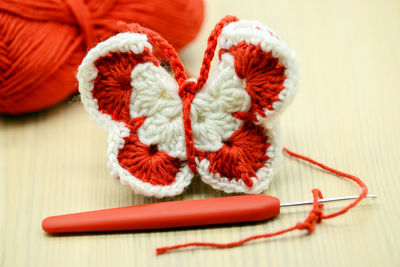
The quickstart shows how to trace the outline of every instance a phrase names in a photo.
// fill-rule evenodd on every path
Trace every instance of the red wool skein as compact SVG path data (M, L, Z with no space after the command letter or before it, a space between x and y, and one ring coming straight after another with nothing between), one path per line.
M37 111L58 103L77 91L75 75L78 66L89 48L93 47L96 43L109 37L121 30L121 26L116 22L121 21L128 23L138 23L159 33L178 50L194 39L200 29L204 15L204 7L203 0L62 0L1 0L0 5L0 113L7 114L19 114Z

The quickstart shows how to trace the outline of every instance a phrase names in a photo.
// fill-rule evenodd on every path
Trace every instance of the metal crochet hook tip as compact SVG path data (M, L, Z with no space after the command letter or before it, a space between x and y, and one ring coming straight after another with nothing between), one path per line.
M349 196L333 198L321 199L317 202L321 203L339 201L348 200L355 199L356 199L360 196L356 195L358 196ZM306 205L313 204L313 201L303 201L301 202L283 203L280 204L280 207L297 206L302 205ZM364 197L366 198L374 198L378 197L374 194L369 194Z

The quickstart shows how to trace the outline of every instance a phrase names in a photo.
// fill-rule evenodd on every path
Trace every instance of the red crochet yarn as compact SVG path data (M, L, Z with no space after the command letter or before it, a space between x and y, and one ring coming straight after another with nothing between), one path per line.
M207 158L210 163L210 171L214 173L218 173L229 179L242 179L245 184L250 188L253 184L253 180L250 178L256 176L256 171L264 166L262 162L266 162L268 158L266 151L269 146L267 142L267 138L263 133L262 127L257 126L253 123L248 121L229 138L222 148L215 152L207 153L197 150L197 155L200 160ZM236 166L236 168L231 168L231 166Z
M264 108L273 109L271 104L279 100L278 96L284 88L285 74L285 69L278 60L269 53L265 52L258 46L241 42L227 50L221 49L219 54L227 52L233 56L235 71L239 78L246 79L246 90L251 99L251 105L248 112L237 112L232 115L244 122L243 126L236 130L220 149L214 152L205 152L195 148L190 114L192 102L195 96L204 86L208 78L211 62L214 56L218 38L223 29L228 24L239 20L233 16L227 16L215 26L209 37L199 77L196 82L187 80L184 67L172 46L156 32L145 28L137 24L123 25L127 31L146 34L155 51L151 53L147 48L140 54L135 54L131 52L121 53L111 53L98 59L95 63L98 73L94 83L93 98L97 100L99 111L111 115L112 119L130 125L129 107L132 89L131 84L131 72L138 63L151 62L158 67L160 64L154 53L161 56L169 62L176 81L179 86L179 94L183 104L182 108L187 160L188 165L193 172L197 172L195 158L202 160L206 158L210 163L209 171L237 181L241 178L247 187L252 187L253 183L252 177L256 177L256 173L269 158L266 154L269 144L262 127L255 124L256 114L265 117ZM125 138L126 145L118 152L118 160L123 168L127 170L135 177L145 182L149 182L154 185L168 185L174 182L174 176L178 171L180 161L163 152L157 150L157 146L148 146L139 141L136 130L131 130L130 136ZM158 172L152 170L158 168ZM135 156L135 160L130 159Z
M78 66L89 48L96 43L113 35L121 30L116 21L123 21L127 23L136 22L158 32L172 44L178 50L195 38L202 24L204 13L203 0L150 0L146 1L138 0L68 0L64 1L46 0L2 0L0 4L0 113L11 114L18 114L36 111L56 104L77 91L75 75Z
M256 46L247 43L243 41L237 44L237 46L232 46L229 50L221 49L219 55L228 52L234 56L235 62L235 69L238 77L242 79L246 78L246 90L252 100L252 104L249 111L250 115L256 112L265 117L264 109L267 108L272 111L272 104L279 100L278 95L284 88L283 84L286 78L284 74L285 69L278 59L272 56L272 52L266 53L261 49L260 45Z
M122 167L126 169L136 177L141 177L142 181L150 183L154 185L168 185L175 181L175 176L179 171L179 167L182 163L181 161L170 156L165 152L158 150L156 145L149 146L141 143L135 131L132 131L130 135L125 138L125 145L119 152L118 159ZM160 173L160 169L165 170Z
M139 56L131 52L129 53L120 53L122 52L111 53L104 57L98 59L95 63L95 65L98 71L98 75L94 82L93 97L97 99L100 111L110 114L115 121L127 122L130 120L129 111L129 106L131 94L131 81L130 74L136 65L147 61L152 62L158 66L158 61L146 48L141 56Z
M176 189L171 186L183 176L177 177L189 169L180 167L186 163L194 173L199 172L216 174L231 182L240 181L242 186L250 188L259 181L252 179L258 170L268 165L269 157L273 158L275 153L267 153L268 149L275 146L269 139L273 139L273 134L266 133L266 129L256 123L270 118L279 107L280 101L288 96L287 87L283 82L291 80L293 69L280 57L273 56L274 50L260 49L265 44L253 45L253 38L243 43L243 37L236 39L234 45L225 45L232 40L221 40L222 53L221 57L229 56L231 72L226 79L232 79L232 75L244 81L245 89L250 100L247 107L245 112L227 112L242 121L215 150L194 146L192 122L201 123L203 115L196 110L198 104L194 95L204 88L209 75L210 65L215 53L218 38L225 25L239 20L235 17L227 16L216 25L209 38L198 81L187 80L184 68L177 54L169 43L155 32L135 24L124 26L131 31L144 34L122 34L95 50L84 61L79 70L78 76L83 103L88 111L100 125L105 124L110 133L109 145L112 149L109 157L111 165L117 167L121 181L138 183L131 188L147 195L166 196L165 192L173 188L173 195L182 191L184 187ZM270 237L296 230L306 230L311 233L318 222L343 214L356 205L367 193L367 187L359 178L336 170L284 148L287 154L306 161L339 176L352 180L361 187L362 192L356 200L338 212L325 215L318 201L323 196L317 188L312 191L314 202L313 208L305 220L290 227L276 232L253 236L239 241L222 244L218 243L195 242L156 249L159 255L171 250L191 246L205 246L223 248L238 246L255 239ZM159 138L158 133L166 133L161 129L154 128L153 125L165 126L169 123L179 130L178 134L167 132L167 137L179 135L180 147L178 156L176 146L169 150L157 149L164 144L157 140L143 141L151 145L142 144L138 137L145 125L151 129L149 136ZM168 96L176 102L160 103L156 101L165 101L163 87L168 85L170 80L162 80L159 73L145 73L142 68L150 66L156 69L160 64L154 54L159 54L169 62L176 81L173 81L173 90L179 89L178 95ZM155 117L153 108L161 106L170 115L165 121ZM126 44L144 36L147 42L137 42L136 46L126 48ZM182 113L170 113L174 108L182 103ZM124 46L123 52L113 52L118 45ZM204 104L211 112L215 111L209 101ZM138 104L133 101L140 96L146 100ZM179 125L171 123L177 117L183 121L178 120ZM223 97L236 97L236 94L225 94ZM156 192L148 192L149 183ZM216 98L222 97L220 93L215 93ZM219 107L227 104L216 102ZM221 115L215 120L221 123ZM172 143L176 140L170 139L166 143ZM160 86L161 90L150 91ZM134 50L139 50L139 54L133 54ZM266 31L271 35L276 39L272 32ZM185 145L183 141L183 131L185 136ZM207 164L201 169L203 161ZM195 128L194 134L200 135ZM191 115L191 107L195 111ZM237 26L239 22L231 25Z
M318 199L323 199L322 192L318 189L312 189L313 199L313 207L305 220L297 223L293 226L275 232L251 236L247 238L238 241L226 243L198 242L194 242L170 246L158 248L156 250L156 254L160 255L173 250L186 247L204 247L223 248L227 248L239 246L256 239L268 238L276 236L296 230L307 230L310 234L314 231L316 224L321 222L323 220L332 218L343 214L355 206L367 195L368 191L367 187L361 179L355 176L334 169L305 156L293 152L286 148L283 150L290 156L303 160L321 168L331 173L350 180L356 183L362 190L358 198L348 205L336 212L328 214L324 214L322 210L323 205L318 203Z

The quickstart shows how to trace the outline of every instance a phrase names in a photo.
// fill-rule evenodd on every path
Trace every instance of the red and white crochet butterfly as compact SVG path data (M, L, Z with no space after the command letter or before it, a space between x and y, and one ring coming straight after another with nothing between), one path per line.
M297 89L298 71L295 55L275 33L258 22L241 20L228 15L218 23L210 35L198 80L187 79L184 68L172 46L157 34L138 25L127 25L127 31L116 35L100 43L88 52L81 65L77 74L82 101L91 118L109 132L108 165L113 176L118 177L121 183L130 186L134 191L149 196L161 197L179 195L190 183L195 173L200 174L202 180L214 188L227 192L258 193L266 189L274 174L281 159L281 137L277 123L278 114L287 106ZM209 76L210 65L218 42L219 46L218 64ZM160 55L169 61L170 73L156 57Z

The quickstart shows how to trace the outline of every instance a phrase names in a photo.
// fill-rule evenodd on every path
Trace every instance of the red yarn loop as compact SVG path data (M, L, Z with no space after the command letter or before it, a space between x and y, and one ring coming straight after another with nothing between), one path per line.
M179 96L183 99L187 98L188 94L194 95L198 92L198 88L196 82L192 81L187 81L181 85L179 89Z
M239 246L256 239L267 238L280 235L289 232L296 230L306 230L311 234L315 229L316 224L322 221L322 220L332 218L343 214L358 204L367 194L368 190L365 184L357 177L334 169L307 157L293 152L286 148L282 149L290 156L303 160L319 167L331 173L354 181L362 190L358 198L348 205L336 212L324 215L322 211L323 205L318 202L318 200L323 198L322 194L319 189L312 189L313 199L313 207L306 219L302 222L297 223L293 226L275 232L251 236L247 238L238 241L226 243L196 242L186 243L177 245L162 247L156 249L156 254L160 255L173 250L186 247L194 247L192 246L201 247L226 248Z
M318 200L323 198L321 191L318 189L314 189L312 190L313 196L313 208L310 212L307 218L302 222L300 222L296 224L296 228L300 230L306 230L311 233L313 232L317 223L321 222L323 214L322 210L323 206L322 204L319 204Z

